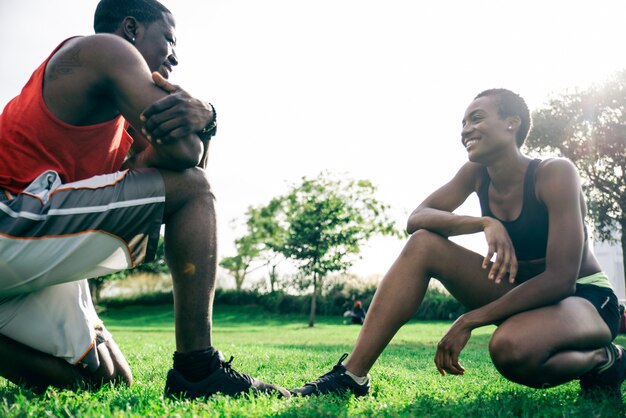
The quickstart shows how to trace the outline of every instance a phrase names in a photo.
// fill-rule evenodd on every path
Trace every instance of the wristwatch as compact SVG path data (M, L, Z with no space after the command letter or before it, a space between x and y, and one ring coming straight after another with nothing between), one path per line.
M207 124L202 130L197 133L198 137L202 140L209 140L216 134L217 126L217 115L216 111L214 107L211 103L208 103L211 108L212 112L214 116L212 121Z

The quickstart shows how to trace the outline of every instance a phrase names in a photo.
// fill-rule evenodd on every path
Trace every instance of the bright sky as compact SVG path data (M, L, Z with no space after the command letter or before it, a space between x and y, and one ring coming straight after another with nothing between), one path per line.
M314 176L324 170L370 180L379 187L378 197L393 207L393 215L403 227L407 216L430 192L449 179L467 158L460 141L460 121L465 108L476 94L487 88L506 87L523 95L532 109L542 104L550 93L599 80L626 66L624 23L626 4L622 1L520 1L304 0L163 0L177 20L179 66L172 75L172 81L214 104L219 113L219 131L211 146L209 175L218 199L220 255L232 255L234 234L230 221L243 215L248 206L264 204L303 176ZM0 38L4 40L0 70L0 107L17 94L30 75L60 41L70 36L92 34L92 20L97 0L0 0ZM384 273L402 247L402 241L386 238L371 241L352 271L365 276ZM460 242L481 253L484 248L482 236L467 237ZM473 198L460 212L478 214L478 204Z

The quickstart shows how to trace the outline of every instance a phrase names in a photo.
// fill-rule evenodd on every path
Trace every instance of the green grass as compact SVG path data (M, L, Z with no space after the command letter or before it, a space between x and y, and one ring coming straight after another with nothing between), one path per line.
M433 364L434 347L449 325L448 322L412 322L402 328L372 370L372 394L364 398L326 396L317 398L284 400L266 396L235 398L217 396L206 401L180 402L164 401L162 397L165 375L171 364L171 355L174 349L173 318L171 307L134 307L110 311L102 316L126 355L134 373L135 382L132 387L106 387L94 393L48 390L44 395L37 395L0 379L0 417L40 416L61 417L119 417L200 416L345 417L349 416L370 417L424 416L443 417L609 417L626 416L622 407L608 400L593 402L579 398L577 381L548 390L533 390L510 382L501 377L491 364L486 349L493 326L476 330L462 355L462 362L467 370L465 376L439 376ZM288 388L295 387L329 370L343 353L350 351L360 327L341 325L341 318L320 318L315 329L307 328L305 317L263 314L250 307L237 308L217 306L214 320L214 342L227 358L232 354L235 358L233 364L236 369L267 381L280 384ZM619 337L618 342L626 343L626 337Z

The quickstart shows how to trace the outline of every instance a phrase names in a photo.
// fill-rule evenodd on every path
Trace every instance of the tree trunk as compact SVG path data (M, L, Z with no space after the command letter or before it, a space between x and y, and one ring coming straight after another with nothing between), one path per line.
M270 292L273 293L275 292L276 276L276 265L272 265L271 268L269 277L270 285Z
M620 230L621 234L622 256L623 266L624 276L624 281L626 285L626 283L626 218L622 218L620 223L621 231Z
M246 274L241 274L237 273L234 277L235 277L236 285L236 289L238 292L241 291L242 285L244 280L246 276Z
M309 327L314 327L315 320L316 306L316 302L318 290L317 275L317 273L314 273L313 285L314 285L310 309Z
M96 283L96 280L88 280L87 283L89 283L89 293L91 293L91 301L93 302L94 306L98 304L98 297L100 292L98 290L98 283Z
M103 284L103 280L99 278L95 279L88 280L88 283L90 291L92 302L95 307L98 303L100 298L100 294Z

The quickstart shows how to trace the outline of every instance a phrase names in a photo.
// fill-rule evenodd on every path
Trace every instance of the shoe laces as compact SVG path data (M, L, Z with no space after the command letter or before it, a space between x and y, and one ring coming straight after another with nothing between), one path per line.
M252 385L252 378L245 374L239 372L232 368L232 362L235 357L231 355L230 359L227 361L220 360L221 366L226 374L232 377L237 380L243 380Z
M317 388L323 387L328 385L332 385L332 383L335 379L336 375L346 369L342 366L342 362L348 357L348 353L344 353L336 364L331 371L321 376L317 379L311 382L305 384L305 386L313 386Z

